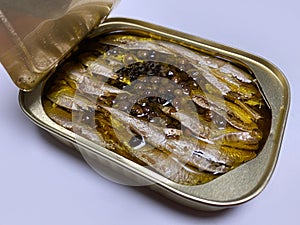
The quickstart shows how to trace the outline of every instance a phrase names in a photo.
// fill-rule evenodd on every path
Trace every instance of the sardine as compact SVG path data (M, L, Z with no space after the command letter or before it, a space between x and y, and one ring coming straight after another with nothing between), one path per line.
M201 75L211 84L217 88L224 95L230 95L231 92L235 92L239 94L242 98L248 99L252 97L247 94L250 91L246 88L241 90L237 88L234 90L227 86L232 82L231 77L235 78L235 82L239 82L241 86L243 81L248 84L253 82L254 78L249 75L241 70L237 69L230 64L220 60L216 58L210 58L212 57L202 55L186 48L169 42L161 41L157 41L158 44L172 51L176 54L185 58L198 70L199 70ZM223 72L223 76L228 77L222 81L218 79L214 76L213 71L217 71Z
M148 38L140 38L135 36L127 35L113 35L106 38L100 39L100 43L107 45L118 47L121 49L130 50L140 50L155 51L166 54L170 54L172 52L169 49L159 45L152 41ZM109 51L112 52L116 49L113 49Z
M208 143L212 144L214 143L208 139L210 138L212 133L210 127L205 125L199 121L199 117L197 113L187 112L183 110L177 111L175 108L167 106L161 108L163 112L181 122L181 124L190 130L195 135L201 140Z
M97 104L93 103L89 99L85 98L87 96L83 96L78 92L67 84L63 83L63 81L59 82L57 82L56 85L52 86L50 90L46 92L46 97L54 103L62 107L72 111L73 110L77 111L81 110L90 111L94 111L98 109Z
M230 102L224 99L223 100L223 101L211 95L210 94L207 98L201 95L197 95L197 96L192 97L193 101L198 105L203 108L210 110L216 113L220 116L222 117L230 124L234 127L241 130L246 131L251 131L257 129L258 129L258 125L254 122L256 122L256 118L252 115L249 114L237 105Z
M136 137L136 134L133 133L128 126L119 121L120 120L113 117L112 116L111 121L114 130L118 138L127 148L129 152L139 160L146 164L150 168L155 170L162 175L167 178L177 183L185 185L196 185L208 182L212 180L218 176L216 175L202 171L194 167L187 165L179 160L171 154L160 150L145 142L145 140L142 140ZM138 139L137 146L133 146L130 142L134 139Z
M229 170L231 166L225 166L233 163L231 159L224 155L220 154L219 151L212 148L205 148L203 144L200 146L197 140L193 141L186 137L182 136L179 140L170 139L166 139L163 129L153 125L149 123L135 118L123 112L113 108L102 106L105 110L110 112L114 118L127 125L128 126L140 135L144 137L147 142L159 149L167 151L177 156L182 161L190 164L204 171L209 171L215 173L223 173Z
M99 96L111 96L109 95L113 94L129 93L108 84L107 83L105 79L100 79L93 76L89 69L85 68L81 64L77 63L71 63L63 67L63 69L65 73L64 79L66 80L74 86L74 88L84 93Z

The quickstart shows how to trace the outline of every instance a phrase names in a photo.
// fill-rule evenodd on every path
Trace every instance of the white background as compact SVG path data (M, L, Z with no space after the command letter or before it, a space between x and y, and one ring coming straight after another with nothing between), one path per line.
M95 173L78 155L55 140L45 132L35 126L22 114L17 101L18 90L12 83L3 69L0 69L0 205L0 225L63 225L146 224L182 225L199 224L228 225L267 224L265 225L299 224L300 180L299 181L300 155L299 147L300 109L299 101L300 97L300 43L300 2L296 0L225 0L186 0L182 1L168 0L123 0L110 16L121 16L140 19L172 28L241 49L263 57L274 63L284 72L290 83L292 95L292 102L287 126L280 156L275 172L267 188L255 199L236 208L215 213L205 213L192 210L174 203L144 188L135 188L118 185L106 180Z

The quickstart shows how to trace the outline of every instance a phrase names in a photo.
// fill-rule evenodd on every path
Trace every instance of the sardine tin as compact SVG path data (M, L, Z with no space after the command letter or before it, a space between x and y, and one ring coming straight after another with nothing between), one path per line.
M93 167L97 169L100 165L104 165L116 172L134 180L138 184L148 184L149 187L178 202L200 210L218 210L239 205L257 196L266 186L274 170L278 157L279 153L289 107L289 85L283 74L274 66L265 60L251 54L229 47L183 33L144 22L129 19L119 18L112 18L107 20L103 23L90 35L93 36L106 34L114 32L127 31L134 32L148 36L156 36L196 49L200 49L208 54L220 56L243 65L253 71L257 80L264 94L272 113L271 130L264 147L256 158L206 184L194 186L179 185L133 162L122 157L63 128L55 123L48 117L44 111L41 98L44 86L44 82L40 84L31 92L20 92L19 98L21 107L25 114L35 123L55 136L62 141L80 150L80 151L89 162L93 162Z

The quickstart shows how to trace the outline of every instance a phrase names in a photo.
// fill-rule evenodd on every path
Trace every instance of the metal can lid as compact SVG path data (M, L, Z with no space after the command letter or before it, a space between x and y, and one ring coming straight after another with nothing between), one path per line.
M15 84L21 89L25 91L30 91L52 70L56 67L59 62L89 33L100 24L102 23L119 0L54 0L50 1L38 0L0 0L0 60L2 64L8 72Z

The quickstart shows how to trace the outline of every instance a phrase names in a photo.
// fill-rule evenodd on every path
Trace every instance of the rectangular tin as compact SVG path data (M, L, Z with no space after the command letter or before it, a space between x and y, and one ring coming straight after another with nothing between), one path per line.
M126 176L139 184L147 184L147 186L180 203L201 210L213 211L235 206L244 203L258 195L266 186L274 170L278 157L288 112L290 100L289 88L288 83L284 76L275 66L261 58L242 51L183 33L144 22L129 19L117 18L108 19L90 35L99 35L122 31L133 31L150 36L158 36L164 39L200 50L213 55L220 55L233 61L238 61L253 71L258 82L265 95L266 100L269 104L272 114L271 130L264 147L256 158L206 184L194 186L186 186L175 183L152 171L87 140L60 126L55 123L48 117L44 111L41 100L44 83L42 83L31 92L25 92L21 91L19 97L21 107L25 114L35 123L52 134L65 143L78 149L89 162L97 169L98 165L105 165L110 170Z

